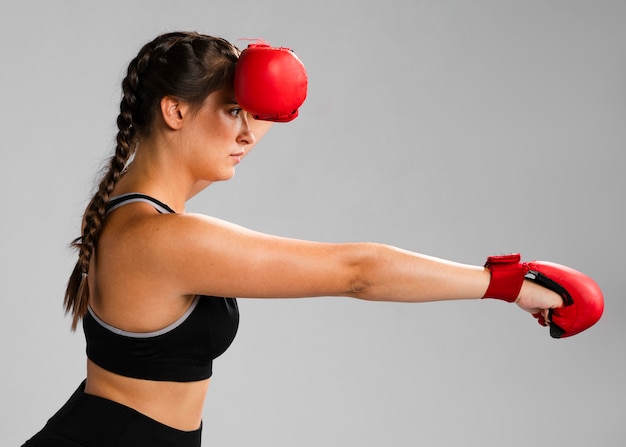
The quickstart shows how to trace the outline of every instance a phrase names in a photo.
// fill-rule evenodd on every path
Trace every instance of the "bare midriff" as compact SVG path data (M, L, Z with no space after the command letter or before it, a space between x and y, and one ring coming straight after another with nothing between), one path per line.
M163 424L182 431L192 431L198 429L201 424L204 403L210 379L192 382L172 382L137 379L118 375L102 368L88 359L87 364L87 377L85 393L108 399L134 409L148 417Z

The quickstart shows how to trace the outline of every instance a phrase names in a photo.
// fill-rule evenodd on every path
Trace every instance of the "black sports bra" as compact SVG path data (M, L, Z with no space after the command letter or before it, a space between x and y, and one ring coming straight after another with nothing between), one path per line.
M209 378L212 374L212 362L230 346L237 332L239 321L239 313L236 299L205 296L196 296L191 306L183 316L169 326L157 331L146 333L127 332L103 322L90 307L83 319L83 329L85 334L87 357L96 364L107 370L124 376L150 380L184 382L195 381ZM135 193L115 197L108 204L108 212L122 205L138 201L151 203L160 213L173 213L174 211L166 205L151 197Z

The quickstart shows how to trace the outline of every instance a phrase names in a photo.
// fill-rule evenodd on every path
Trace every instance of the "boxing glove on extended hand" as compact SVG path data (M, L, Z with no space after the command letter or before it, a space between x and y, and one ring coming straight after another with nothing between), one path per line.
M536 261L525 263L520 263L521 257L517 254L500 256L490 256L484 266L491 272L491 280L488 288L483 298L494 298L515 303L525 279L533 281L559 294L563 300L563 307L549 310L550 335L554 338L565 338L579 333L595 324L601 317L604 307L604 300L602 292L597 283L587 275L568 267L550 262ZM547 325L540 312L533 315L543 326Z
M308 78L304 65L291 49L281 47L276 48L266 44L255 43L250 45L242 51L236 66L235 77L235 96L241 108L251 113L255 119L279 122L288 122L298 117L298 110L306 98L308 83Z

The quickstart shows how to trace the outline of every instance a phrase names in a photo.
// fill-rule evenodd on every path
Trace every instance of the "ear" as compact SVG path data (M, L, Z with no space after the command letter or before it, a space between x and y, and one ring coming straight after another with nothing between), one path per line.
M161 99L160 104L161 114L166 125L173 130L178 130L182 127L188 108L186 104L175 98L170 96L166 96Z

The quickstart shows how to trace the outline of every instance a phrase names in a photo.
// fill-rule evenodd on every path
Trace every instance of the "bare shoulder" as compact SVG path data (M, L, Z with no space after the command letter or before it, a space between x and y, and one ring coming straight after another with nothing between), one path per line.
M245 232L243 228L221 220L198 214L160 214L146 204L135 204L118 210L108 218L99 240L98 249L98 259L105 261L108 257L118 266L128 263L133 264L135 272L144 268L147 273L153 274L158 271L159 267L170 268L170 264L180 262L180 255L184 256L195 247L202 246L204 251L210 246L212 241L220 240L220 234L228 233Z
M127 284L151 284L168 295L205 294L216 294L220 291L205 286L207 279L219 270L221 275L229 275L228 268L236 253L245 254L253 250L250 243L272 238L237 225L205 215L188 213L170 214L159 214L146 204L133 204L118 210L109 217L100 238L96 255L98 276L120 280Z

